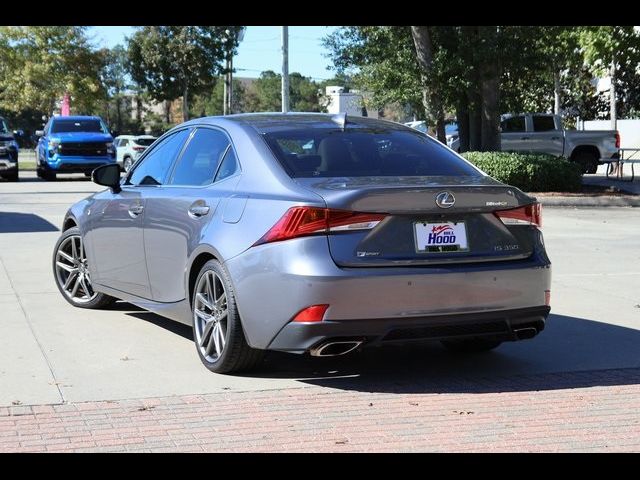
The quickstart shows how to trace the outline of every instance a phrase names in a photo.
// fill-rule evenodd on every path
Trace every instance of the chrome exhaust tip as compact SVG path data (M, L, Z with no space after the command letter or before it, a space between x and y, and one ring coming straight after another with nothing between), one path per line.
M346 340L342 341L328 341L310 349L310 355L317 357L327 357L344 355L354 350L365 342L362 340Z
M525 327L527 328L514 329L513 331L515 335L518 340L523 340L532 338L536 336L538 332L537 328L531 327Z

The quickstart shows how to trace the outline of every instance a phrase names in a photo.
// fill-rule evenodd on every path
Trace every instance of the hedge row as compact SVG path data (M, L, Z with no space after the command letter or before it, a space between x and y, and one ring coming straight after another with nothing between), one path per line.
M580 191L582 183L582 175L580 166L561 157L545 154L500 152L466 152L462 154L465 158L492 177L502 182L516 187L526 192L545 192L558 191L565 192Z

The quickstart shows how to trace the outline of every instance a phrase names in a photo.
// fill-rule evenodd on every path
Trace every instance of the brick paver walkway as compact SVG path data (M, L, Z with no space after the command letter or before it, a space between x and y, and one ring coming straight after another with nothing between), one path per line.
M219 451L320 451L324 452L409 451L640 451L640 369L615 370L469 380L446 380L404 385L353 380L333 383L332 387L314 386L274 391L240 392L133 400L0 408L0 452L73 451Z

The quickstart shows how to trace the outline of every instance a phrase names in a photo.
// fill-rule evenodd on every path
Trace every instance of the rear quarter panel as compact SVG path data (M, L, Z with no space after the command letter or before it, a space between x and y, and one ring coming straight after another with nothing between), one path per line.
M592 131L588 130L583 131L573 130L565 130L565 148L564 157L570 158L576 147L583 146L592 146L597 148L600 153L600 158L609 158L618 151L615 145L615 130Z

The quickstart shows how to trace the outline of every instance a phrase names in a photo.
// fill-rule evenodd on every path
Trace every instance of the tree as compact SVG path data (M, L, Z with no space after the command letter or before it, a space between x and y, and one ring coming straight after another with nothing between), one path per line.
M182 96L183 102L183 120L189 120L189 96L213 89L217 76L224 72L222 62L228 54L234 53L238 43L238 35L242 27L236 26L145 26L138 29L128 41L129 69L134 80L148 91L154 100L170 102Z
M597 27L586 27L581 30L579 40L584 53L585 60L595 75L600 77L608 75L611 81L609 98L610 106L610 116L612 128L616 128L618 110L617 105L617 88L621 82L620 73L621 66L626 66L625 71L622 75L627 84L637 85L638 72L637 68L640 50L640 36L633 26L599 26ZM629 98L635 98L634 94Z
M108 124L110 119L109 111L111 102L114 103L116 114L116 131L121 132L123 128L122 102L125 97L124 95L129 86L127 80L127 51L120 44L111 49L104 49L99 52L102 56L103 64L100 77L104 88L107 105L106 110Z
M372 106L379 109L388 104L397 103L407 106L408 114L416 116L420 119L426 119L426 114L422 99L422 84L410 27L368 26L351 26L340 28L323 40L323 45L327 48L338 78L349 78L352 87L371 93Z
M191 113L195 116L212 116L223 115L224 81L224 77L219 77L212 90L201 94L195 95L191 104ZM232 112L245 112L245 89L241 81L233 77L233 87Z
M86 36L86 27L62 26L0 26L0 106L9 110L18 111L31 108L50 115L65 93L70 93L72 100L72 110L77 113L92 113L104 96L103 87L99 80L101 58L92 48Z
M411 31L414 44L416 51L417 60L420 66L421 87L423 91L422 95L423 103L428 120L436 125L436 135L439 141L446 144L446 139L444 121L444 108L441 96L441 91L434 80L436 75L434 63L434 46L432 38L432 32L429 26L412 26Z
M269 70L261 73L259 78L255 80L251 88L246 90L244 106L245 111L250 112L270 111L273 112L281 110L281 75ZM319 85L310 78L302 76L300 73L294 72L290 74L290 111L307 112L318 112L322 111L319 100Z

